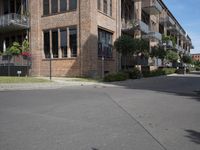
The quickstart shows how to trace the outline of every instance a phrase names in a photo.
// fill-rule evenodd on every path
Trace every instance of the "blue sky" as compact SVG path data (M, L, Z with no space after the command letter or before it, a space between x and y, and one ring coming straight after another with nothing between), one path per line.
M192 40L193 46L194 44L195 49L191 50L191 53L200 53L200 0L163 0L163 1L167 6L168 8L172 13L184 29L188 34Z

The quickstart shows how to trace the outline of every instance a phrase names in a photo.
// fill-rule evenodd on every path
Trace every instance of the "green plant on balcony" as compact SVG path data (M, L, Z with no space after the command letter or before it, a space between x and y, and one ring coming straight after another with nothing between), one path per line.
M168 36L163 34L162 37L162 39L163 43L167 43L168 41L172 41L173 47L175 47L176 41L175 37L171 36Z
M21 47L19 43L17 42L13 42L12 46L11 46L7 48L5 53L6 55L17 56L21 53Z

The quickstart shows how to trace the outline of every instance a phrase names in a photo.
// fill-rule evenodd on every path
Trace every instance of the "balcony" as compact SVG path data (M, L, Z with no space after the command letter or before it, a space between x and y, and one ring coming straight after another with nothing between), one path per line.
M173 42L170 40L169 39L166 43L167 48L173 48Z
M147 24L140 20L138 20L138 24L140 29L142 32L147 34L148 32L149 34L149 26Z
M156 0L147 0L149 1L145 0L147 1L142 1L142 9L147 13L151 15L156 15L161 13L163 9L159 2Z
M122 20L122 30L124 31L133 29L134 24L133 21L129 20L129 21Z
M174 26L170 26L166 29L168 30L172 33L175 34L179 34L180 30L180 28L176 25L172 25Z
M175 47L176 50L182 52L184 52L184 49L180 46L176 44Z
M153 39L161 41L162 37L162 35L158 32L150 32L146 35L143 35L142 38L145 39Z
M164 17L160 18L160 23L163 25L167 26L171 26L175 25L175 23L173 19L169 16Z
M19 14L11 13L9 14L5 14L7 15L0 16L0 33L4 33L8 32L21 30L26 29L30 28L29 27L29 18L26 16L21 15Z

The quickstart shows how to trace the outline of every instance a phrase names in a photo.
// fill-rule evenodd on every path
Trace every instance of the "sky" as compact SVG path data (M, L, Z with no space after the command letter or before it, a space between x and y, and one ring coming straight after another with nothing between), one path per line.
M194 47L195 48L191 50L192 55L194 53L200 53L200 0L163 0L163 1L174 16L183 28L188 34L192 40L193 45Z

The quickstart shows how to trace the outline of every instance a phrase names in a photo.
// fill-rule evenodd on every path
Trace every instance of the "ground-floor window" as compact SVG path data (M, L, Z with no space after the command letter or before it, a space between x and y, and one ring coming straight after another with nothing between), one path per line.
M112 58L112 38L113 34L104 30L100 29L98 29L98 57Z
M71 27L67 27L50 30L46 30L43 32L44 40L44 50L45 58L49 58L50 56L53 58L62 58L73 57L77 57L77 27L75 26Z

